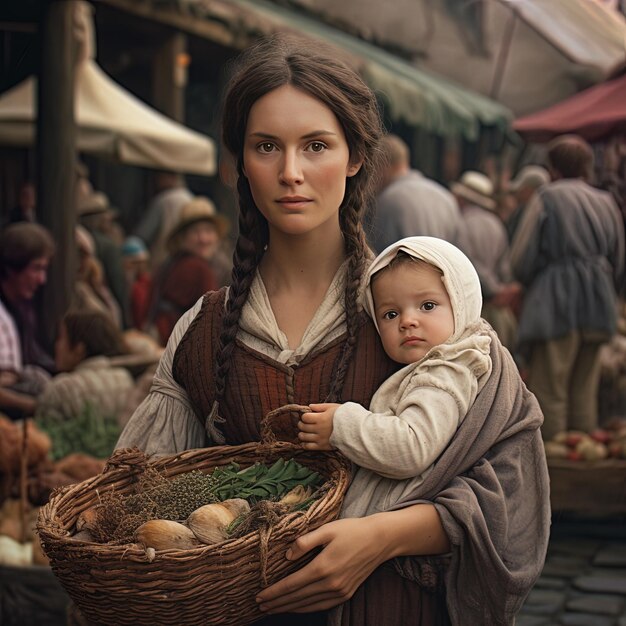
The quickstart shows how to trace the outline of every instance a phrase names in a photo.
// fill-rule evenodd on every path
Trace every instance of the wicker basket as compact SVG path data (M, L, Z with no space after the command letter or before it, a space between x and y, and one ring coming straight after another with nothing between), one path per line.
M90 624L113 625L195 624L246 625L263 617L255 601L256 594L262 589L303 566L314 554L290 563L284 556L287 546L299 536L337 517L350 477L348 460L336 454L307 452L295 443L270 441L193 450L162 458L149 465L171 477L194 470L208 471L235 461L245 468L257 462L270 463L280 458L294 458L300 463L318 472L326 481L325 493L305 511L291 513L281 517L276 524L218 544L186 550L168 550L156 552L151 562L146 552L132 544L116 545L77 541L69 538L80 512L99 502L99 495L114 489L119 493L129 493L146 464L136 464L137 451L119 451L112 456L102 474L55 493L40 513L37 526L43 548L57 577ZM290 405L280 410L302 411L302 407Z

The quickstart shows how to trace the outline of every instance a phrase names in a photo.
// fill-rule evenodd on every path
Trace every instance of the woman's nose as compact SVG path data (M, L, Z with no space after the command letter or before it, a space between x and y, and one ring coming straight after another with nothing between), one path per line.
M295 184L299 184L303 182L303 176L300 161L296 153L291 151L285 151L280 174L280 181L288 185Z

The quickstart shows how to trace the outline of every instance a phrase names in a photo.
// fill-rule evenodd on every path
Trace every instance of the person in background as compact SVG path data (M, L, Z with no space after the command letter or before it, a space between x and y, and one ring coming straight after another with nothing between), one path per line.
M122 328L122 311L106 284L102 267L95 255L95 244L92 236L83 226L76 225L75 230L78 253L78 262L77 277L74 287L74 296L72 307L77 310L85 310L98 311L109 316L117 328Z
M226 220L217 213L213 204L208 198L195 197L182 208L179 220L170 233L168 238L167 245L170 256L159 269L154 277L150 299L149 323L154 324L162 345L166 344L179 318L207 292L215 290L220 286L215 269L211 266L211 261L215 255L226 232Z
M588 182L593 167L593 153L589 144L577 135L563 135L548 143L547 159L552 182L539 188L523 216L512 244L511 259L516 276L525 288L519 323L519 342L528 359L528 386L537 397L544 413L543 438L549 440L562 431L575 430L590 432L598 426L598 392L600 380L600 348L617 330L617 292L624 270L624 228L621 214L611 194L592 187Z
M120 246L109 235L109 224L114 214L109 204L108 198L103 192L94 192L82 198L77 207L78 219L79 224L88 230L95 244L95 255L104 270L104 277L106 285L113 295L122 313L122 321L123 327L127 326L129 302L121 250Z
M515 208L505 221L506 228L510 242L513 240L516 230L523 215L524 211L530 200L540 187L550 182L550 176L547 169L538 165L529 165L522 168L516 176L512 179L508 185L507 190L513 197L515 201Z
M178 221L182 207L192 199L193 195L186 186L183 176L175 172L165 171L157 171L154 176L154 183L156 191L134 233L143 240L149 249L153 272L164 262L167 256L167 241L169 234Z
M40 287L46 282L49 263L55 251L55 245L51 235L43 226L26 222L20 222L8 226L0 232L0 410L16 418L30 414L33 407L33 396L40 392L55 369L54 360L41 345L38 336L37 313L33 305L33 298Z
M149 253L142 239L135 236L129 236L124 242L121 249L123 258L128 292L130 296L130 310L132 327L139 330L144 328L147 322L150 306L150 296L152 285L152 278L150 270L150 262Z
M422 173L411 168L409 149L406 143L398 136L389 133L382 141L384 160L381 169L381 189L376 199L376 204L368 239L373 249L378 253L391 244L405 237L420 235L438 237L453 243L457 240L461 217L457 203L453 195L444 187L438 183L425 177Z
M58 372L37 398L35 416L66 420L78 417L88 404L102 417L117 419L125 407L128 396L134 385L134 380L125 368L112 366L110 358L123 355L127 352L121 332L112 322L109 316L96 311L69 311L61 321L55 345L55 361Z
M29 222L33 223L37 222L36 209L36 191L34 183L30 181L26 181L20 186L17 205L10 210L8 217L8 223Z
M167 454L214 444L233 445L259 441L261 422L269 411L290 403L355 401L367 407L375 390L399 366L386 356L373 323L358 305L362 282L371 258L360 220L371 202L382 128L376 97L354 70L321 45L282 35L262 40L244 52L227 87L223 108L222 140L238 165L239 228L230 287L205 295L177 322L158 367L151 391L128 422L116 447L137 446L148 454ZM462 444L476 453L464 461L457 456L444 487L437 485L422 499L364 517L335 520L295 539L284 557L295 560L310 552L310 562L258 594L257 601L265 617L258 626L328 624L328 610L341 605L340 624L366 626L406 626L408 615L413 625L510 623L530 587L529 560L534 566L537 547L537 529L522 512L531 510L534 522L545 497L538 475L525 471L522 491L516 467L529 465L537 450L529 417L507 421L501 433L482 431L480 445L465 439ZM477 411L490 411L496 392L477 396ZM498 398L512 405L525 402L519 394L507 399L503 394ZM506 367L493 352L493 368ZM520 494L528 497L525 510L520 505ZM293 417L286 414L284 427Z
M478 171L467 171L450 187L461 209L462 219L462 228L459 236L458 245L469 258L478 273L483 293L483 306L482 315L493 327L505 347L512 349L516 342L516 320L513 312L521 293L521 285L514 281L509 259L509 250L508 237L502 220L495 214L496 205L493 196L493 184L487 176Z

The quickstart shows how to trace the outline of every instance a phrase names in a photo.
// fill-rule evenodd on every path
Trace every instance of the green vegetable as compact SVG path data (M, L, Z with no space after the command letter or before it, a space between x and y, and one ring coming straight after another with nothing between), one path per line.
M287 460L280 458L270 467L260 463L257 463L241 471L236 463L232 463L222 468L216 468L211 475L216 482L216 486L213 490L218 500L222 501L233 498L243 498L249 500L252 504L262 499L276 499L281 497L297 485L318 487L322 481L320 475L292 459Z
M86 403L81 412L75 417L65 420L61 420L57 417L43 415L37 418L36 423L38 427L49 435L52 442L51 457L55 460L61 459L71 453L82 452L101 459L109 457L113 451L121 430L115 418L103 416L90 403Z

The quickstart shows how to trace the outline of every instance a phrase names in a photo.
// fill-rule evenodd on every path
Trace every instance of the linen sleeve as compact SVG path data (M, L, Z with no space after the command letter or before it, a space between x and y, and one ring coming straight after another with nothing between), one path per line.
M353 402L342 404L335 413L330 443L356 464L388 478L405 479L422 474L437 458L454 435L463 414L455 397L448 392L436 387L419 387L415 386L403 399L395 415L390 412L374 413Z
M184 389L174 380L172 372L173 358L179 343L190 324L201 308L202 298L180 318L174 329L156 371L150 392L133 414L120 436L115 449L136 446L149 455L161 455L178 453L182 451L208 445L205 430L195 413Z

